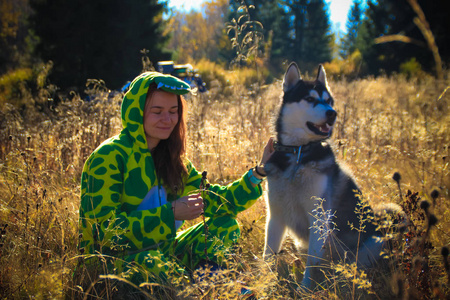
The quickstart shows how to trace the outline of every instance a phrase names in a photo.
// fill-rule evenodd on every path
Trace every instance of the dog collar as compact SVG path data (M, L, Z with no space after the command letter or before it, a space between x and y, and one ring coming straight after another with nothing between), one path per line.
M317 142L312 142L305 145L296 146L282 145L282 144L278 142L274 142L274 147L275 151L285 152L290 153L296 154L297 155L297 159L296 163L299 164L306 153L310 151L310 150L314 144L319 143Z

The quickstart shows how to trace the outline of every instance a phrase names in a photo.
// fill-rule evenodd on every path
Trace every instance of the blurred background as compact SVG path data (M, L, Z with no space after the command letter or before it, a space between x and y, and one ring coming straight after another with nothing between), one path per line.
M144 61L155 67L158 61L172 61L176 64L191 64L206 80L206 85L210 84L207 74L215 66L228 70L236 66L258 66L259 80L270 83L282 73L288 62L295 61L306 71L315 71L318 63L327 64L327 72L333 76L345 76L353 78L374 75L400 73L419 75L423 72L434 74L441 72L442 65L448 64L450 57L449 21L450 1L365 0L303 0L229 1L225 0L181 1L134 0L125 2L101 0L84 1L26 0L2 0L0 6L0 100L11 99L11 89L19 90L21 82L27 82L30 89L36 89L35 85L53 84L54 88L64 92L75 91L83 93L87 79L101 79L109 89L118 90L142 71ZM440 67L436 66L436 53L440 58ZM421 7L421 14L416 12L415 6Z

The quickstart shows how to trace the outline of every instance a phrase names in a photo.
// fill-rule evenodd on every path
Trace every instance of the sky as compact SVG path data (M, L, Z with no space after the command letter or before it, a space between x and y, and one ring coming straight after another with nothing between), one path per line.
M330 19L334 28L339 28L341 32L345 32L345 26L349 9L350 9L353 0L330 0L325 2L329 3L330 11ZM191 9L200 10L202 3L209 1L207 0L168 0L169 7L175 7L179 10L191 11Z

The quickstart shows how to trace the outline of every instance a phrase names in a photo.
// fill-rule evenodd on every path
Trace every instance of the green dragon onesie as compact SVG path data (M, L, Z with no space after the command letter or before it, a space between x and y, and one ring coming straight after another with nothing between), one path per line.
M160 187L165 184L158 181L151 153L148 148L143 125L143 112L149 85L154 82L159 89L180 95L189 92L189 86L177 78L155 72L148 72L140 75L131 83L130 88L124 97L121 109L123 129L120 134L105 141L90 155L84 166L81 181L80 230L80 249L87 257L101 254L105 257L113 257L113 265L115 272L125 274L135 272L137 268L141 276L139 280L150 281L167 279L171 275L185 275L203 260L217 261L218 253L234 244L239 237L240 232L236 217L238 213L250 207L262 194L261 186L253 187L247 173L238 180L226 186L213 185L202 195L204 199L204 211L207 227L207 248L205 252L205 230L203 222L178 233L171 202L200 188L202 176L188 160L187 163L188 175L184 181L185 189L178 195L168 195L165 204L150 209L138 210L139 205L153 187Z

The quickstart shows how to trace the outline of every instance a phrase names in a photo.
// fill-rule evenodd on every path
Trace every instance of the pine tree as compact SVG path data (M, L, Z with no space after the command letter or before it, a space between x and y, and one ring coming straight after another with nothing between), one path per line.
M291 41L290 51L287 57L298 62L307 67L306 68L311 70L315 69L317 64L331 60L332 53L330 47L332 36L330 28L329 16L326 9L326 3L322 0L286 0L285 4L289 9L288 17L292 24L290 35Z
M367 66L368 73L377 75L381 72L391 73L399 71L400 65L415 58L425 70L432 71L435 66L435 62L422 33L413 20L417 15L413 10L407 0L369 0L360 34L357 39L364 60ZM446 0L436 0L432 1L422 0L418 0L418 3L422 9L429 24L436 41L441 56L444 62L450 62L450 43L448 37L450 33L450 18L448 18L448 12L450 9L450 1ZM409 38L411 42L402 42L397 40L392 42L375 43L376 38L388 35L397 35Z
M361 28L363 17L364 12L362 6L361 0L354 0L348 15L346 24L346 28L347 32L341 43L341 49L340 53L341 57L346 58L351 54L357 49L357 42L358 34Z
M323 0L312 0L308 5L306 10L307 14L306 16L307 20L304 37L305 40L303 57L301 57L301 60L309 64L314 69L317 64L331 61L332 57L331 42L334 37L331 31L329 17L325 3Z
M110 88L119 88L127 81L139 74L142 69L140 50L145 49L149 50L148 56L153 61L170 58L170 53L164 51L164 46L169 37L163 35L164 24L162 17L165 6L156 0L136 0L124 2L117 0L30 0L34 11L32 22L35 31L41 40L36 52L45 60L53 60L54 66L50 80L63 89L77 87L81 90L88 78L103 79Z
M303 69L315 70L318 63L322 63L331 60L332 53L330 46L333 37L330 28L329 16L327 12L327 8L324 0L272 0L262 1L248 0L244 2L248 6L253 5L255 9L250 10L251 19L261 22L264 28L263 32L267 42L271 43L271 50L270 59L273 65L277 67L281 66L283 61L289 60L293 60L303 65ZM229 19L238 18L237 8L242 4L242 0L232 0L230 3L230 10ZM268 40L269 36L273 36L272 40Z
M268 0L264 1L255 1L256 6L255 13L258 15L254 16L262 23L264 27L263 31L266 42L270 44L270 49L265 49L271 53L267 53L269 61L271 61L272 65L281 65L281 61L285 58L285 53L289 51L290 47L289 38L289 22L288 17L284 8L281 4L279 0Z
M379 0L375 1L371 0L367 3L366 17L364 21L364 27L365 33L363 37L367 46L365 48L362 52L364 62L366 63L369 73L377 75L381 72L387 72L389 73L398 68L398 60L405 56L397 54L395 50L395 45L393 43L379 44L375 44L375 39L380 36L391 34L394 29L394 22L399 15L398 11L407 10L408 8L405 0L395 1L397 0Z
M302 61L304 54L304 34L307 26L306 21L307 10L306 9L309 2L308 0L285 0L285 5L289 8L289 12L288 17L292 20L291 35L292 41L290 49L288 53L290 59L298 62Z
M30 50L32 47L33 37L28 35L28 28L26 23L26 19L29 11L28 2L24 0L1 0L0 3L0 75L15 68L20 67L29 66L32 60L30 56Z

